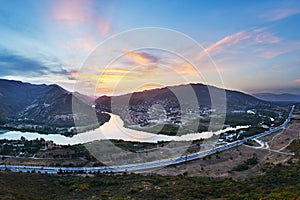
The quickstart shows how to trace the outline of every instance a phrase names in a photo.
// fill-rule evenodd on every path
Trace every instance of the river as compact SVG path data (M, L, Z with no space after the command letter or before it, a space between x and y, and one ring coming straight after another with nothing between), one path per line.
M72 137L67 137L62 135L56 134L42 134L34 132L7 131L0 130L0 139L9 139L16 140L21 138L22 136L29 140L33 140L37 138L43 138L46 140L51 140L57 144L66 145L70 144L71 145L91 142L96 140L111 139L122 140L127 141L150 142L154 143L158 141L189 141L204 138L202 139L209 138L214 134L218 135L225 132L248 128L250 126L244 126L230 127L214 132L205 132L188 134L180 136L170 136L158 134L154 134L136 130L125 128L122 119L117 115L111 114L111 119L100 127L94 130L78 134Z

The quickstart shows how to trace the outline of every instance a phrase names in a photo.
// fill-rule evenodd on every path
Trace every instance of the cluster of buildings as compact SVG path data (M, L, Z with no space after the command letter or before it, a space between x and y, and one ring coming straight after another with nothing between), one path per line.
M181 112L179 107L174 105L170 105L165 101L158 101L160 102L156 102L150 107L151 106L144 107L148 110L144 109L141 111L142 110L137 110L134 108L130 110L130 117L133 123L138 124L141 126L144 126L150 123L164 123L169 122L167 123L181 124Z
M179 107L172 104L167 101L163 101L159 100L161 101L156 101L150 105L146 103L145 104L131 105L130 105L128 109L127 107L121 108L117 108L113 109L113 113L120 115L123 120L126 124L145 126L151 123L163 123L167 122L177 124L181 124L181 112Z

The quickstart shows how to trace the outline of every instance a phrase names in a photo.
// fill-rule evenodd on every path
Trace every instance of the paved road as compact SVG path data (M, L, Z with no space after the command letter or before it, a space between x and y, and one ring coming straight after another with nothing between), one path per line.
M55 174L60 172L79 173L94 173L117 172L146 170L156 168L162 167L174 164L177 164L197 159L205 157L240 145L249 140L257 139L268 135L278 131L282 129L289 123L292 116L294 110L294 106L292 106L291 110L288 117L283 124L277 127L271 129L262 133L255 135L220 146L214 148L209 150L190 154L189 155L172 158L160 160L149 162L125 165L113 166L91 167L44 167L40 166L4 165L0 165L0 170L9 170L13 172L29 172Z

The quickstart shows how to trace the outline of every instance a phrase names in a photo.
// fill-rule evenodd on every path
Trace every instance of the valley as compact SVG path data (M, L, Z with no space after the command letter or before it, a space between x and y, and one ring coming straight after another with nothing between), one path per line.
M7 171L0 171L0 197L3 199L7 198L14 199L27 198L31 199L37 196L42 196L46 199L60 198L67 199L76 199L80 198L91 199L118 199L116 198L139 199L143 198L152 199L156 199L161 198L170 199L174 198L181 199L188 197L198 199L256 199L260 198L265 199L296 199L300 196L299 189L299 144L299 114L294 114L292 120L288 126L283 130L261 139L269 144L271 150L278 150L283 153L274 152L264 148L256 149L243 145L237 148L224 151L206 158L164 168L157 171L133 174L129 173L100 174L64 175L52 175L32 173L14 173ZM248 169L239 168L243 163L247 163ZM294 151L295 155L288 155L285 153L293 153ZM16 187L16 185L22 185L22 187ZM68 196L64 195L68 192Z
M34 85L12 81L0 80L8 85L0 90L3 95L0 99L11 117L2 118L2 133L4 137L1 141L1 154L4 165L30 165L56 167L70 167L121 166L115 172L142 169L148 170L153 167L139 166L139 162L157 162L154 167L162 167L169 165L177 164L192 160L205 158L221 151L227 151L233 147L245 144L250 145L263 134L268 134L278 131L286 126L291 117L291 104L267 102L237 91L224 90L216 87L199 84L179 85L110 97L103 96L96 99L95 104L86 96L76 93L71 93L55 85ZM29 94L17 89L13 95L28 96L33 99L23 105L24 111L11 110L9 98L13 98L6 92L8 87L16 86L21 87L28 87ZM210 97L211 93L220 93L225 92L226 105L218 104L214 109ZM192 89L196 95L194 101L184 95L188 89ZM14 131L25 131L23 132L14 132L22 135L21 139L15 138L8 141L9 134L13 135ZM122 168L124 164L135 164L137 168ZM110 145L118 147L124 152L112 150ZM31 136L30 140L26 139L26 134L36 135L37 140ZM299 106L295 105L295 112L299 112ZM45 136L34 134L34 132L46 134ZM104 172L113 170L98 168ZM98 152L104 153L101 160ZM50 120L45 125L42 120ZM102 151L107 148L107 153ZM133 138L137 136L141 139ZM46 130L42 131L38 128Z

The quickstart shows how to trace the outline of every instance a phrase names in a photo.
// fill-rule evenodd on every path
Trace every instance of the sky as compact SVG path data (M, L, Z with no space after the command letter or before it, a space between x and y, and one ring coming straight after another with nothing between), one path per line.
M198 82L251 93L264 92L300 94L300 2L296 0L278 1L274 0L254 1L238 1L226 0L222 1L162 0L106 0L16 0L12 1L0 0L0 78L15 80L19 80L36 84L58 84L71 91L78 90L83 93L98 96L102 95L121 94L137 90L149 89L166 85L176 85L191 82ZM161 34L137 35L134 31L129 40L119 37L127 31L140 29L145 27L153 27L162 28ZM144 44L146 40L170 48L166 50L158 49L130 49L132 43ZM169 38L163 34L164 30L171 31L186 37L191 40ZM109 66L105 65L105 54L111 51L114 59ZM189 48L185 41L199 44L203 49ZM170 49L181 51L180 55L172 53ZM114 44L113 48L107 48L106 44Z

